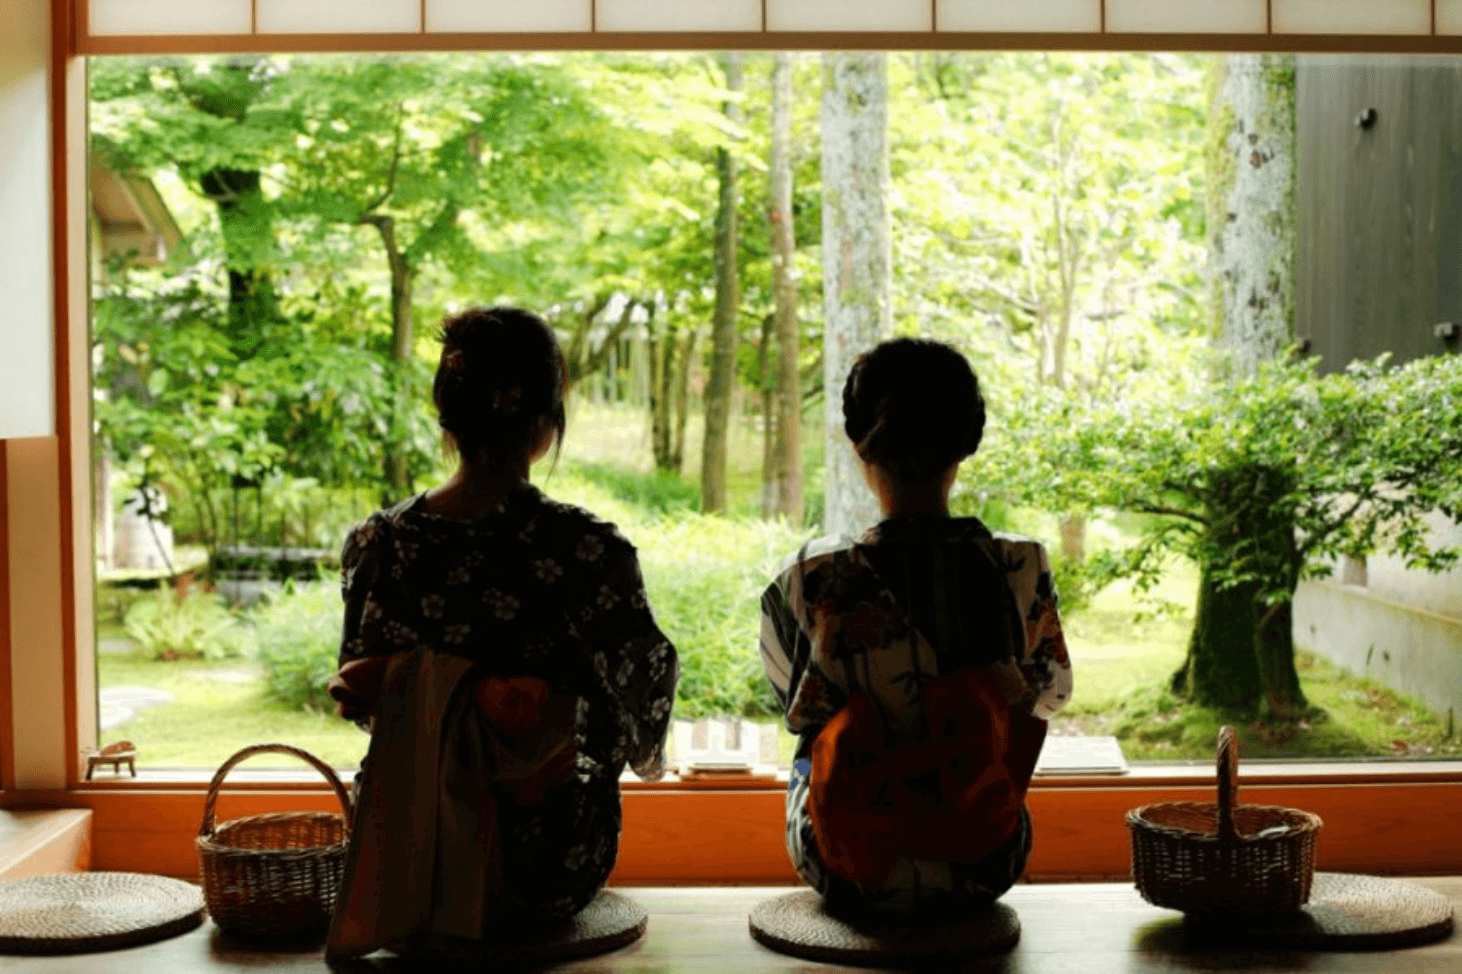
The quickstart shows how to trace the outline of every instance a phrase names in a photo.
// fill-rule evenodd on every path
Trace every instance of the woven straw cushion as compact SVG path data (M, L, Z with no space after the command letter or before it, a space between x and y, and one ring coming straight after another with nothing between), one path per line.
M58 954L92 952L151 942L182 934L202 923L204 903L199 886L161 876L120 872L93 872L89 873L36 876L0 884L0 952L20 954Z
M647 927L647 914L637 903L612 892L602 889L591 902L556 931L544 939L526 944L481 944L451 938L449 942L434 941L403 950L410 956L455 961L490 963L494 965L534 965L600 955L628 945L643 936Z
M644 935L647 925L647 914L639 905L624 897L602 889L594 899L559 931L543 941L506 950L497 956L505 963L526 962L547 962L599 955L615 950L634 942Z
M1453 928L1453 908L1447 897L1411 883L1369 876L1316 872L1309 901L1299 912L1285 917L1259 921L1249 918L1222 919L1188 916L1184 930L1199 943L1207 942L1321 950L1370 950L1420 945L1448 937Z
M822 896L811 890L802 890L760 902L749 916L750 932L756 940L778 952L815 961L868 966L885 966L955 962L962 958L1006 951L1014 947L1020 936L1020 922L1014 910L1001 903L975 917L947 924L853 925L825 912Z

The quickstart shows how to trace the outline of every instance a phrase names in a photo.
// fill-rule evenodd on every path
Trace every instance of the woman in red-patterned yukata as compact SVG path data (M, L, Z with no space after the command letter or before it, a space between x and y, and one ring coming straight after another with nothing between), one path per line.
M843 391L845 425L884 518L861 537L811 542L793 555L763 596L761 649L764 665L798 744L787 798L786 844L801 877L825 896L829 911L849 916L966 915L986 909L1022 875L1031 849L1032 829L1024 798L1049 718L1070 699L1073 677L1058 618L1050 566L1040 542L992 532L977 518L949 516L948 497L961 462L978 450L986 414L977 379L962 354L938 342L903 338L882 344L856 360Z

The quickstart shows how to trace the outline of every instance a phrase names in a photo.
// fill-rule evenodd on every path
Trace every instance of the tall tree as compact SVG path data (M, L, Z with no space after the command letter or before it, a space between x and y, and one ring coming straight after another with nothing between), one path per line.
M1295 58L1285 55L1233 55L1214 62L1211 80L1210 138L1208 158L1211 297L1215 337L1224 352L1228 380L1248 378L1291 346L1295 335ZM1242 704L1261 698L1274 714L1300 712L1307 704L1295 669L1291 601L1303 559L1297 556L1293 507L1279 502L1294 491L1296 459L1278 454L1265 461L1221 468L1211 473L1209 489L1221 495L1250 498L1248 503L1230 505L1243 520L1213 519L1213 546L1234 545L1236 536L1250 539L1280 565L1293 566L1293 578L1277 592L1262 590L1257 580L1202 574L1194 628L1186 660L1173 679L1174 688L1205 704Z
M889 170L886 56L882 53L838 52L823 55L822 136L824 314L825 460L825 532L838 535L858 532L878 521L879 508L861 473L859 462L843 431L841 391L854 360L891 331L891 263L888 201Z
M711 334L710 367L705 397L705 425L701 472L702 510L706 512L724 511L726 506L726 477L728 442L737 337L737 319L740 301L737 261L738 230L737 207L737 164L729 147L722 145L715 150L719 189L715 235L716 302ZM725 113L732 128L740 128L742 112L738 96L743 86L742 58L740 52L726 52L720 58L729 97L725 105Z
M792 123L793 91L793 61L790 52L776 53L772 81L772 116L769 160L770 192L771 257L773 277L774 307L772 329L775 349L776 377L774 385L775 413L766 415L773 438L766 478L767 509L798 525L803 519L803 476L801 456L801 396L799 364L800 340L793 265L795 250L793 207Z
M468 225L552 215L594 183L608 161L599 115L571 80L559 72L505 58L448 56L414 59L314 59L297 61L280 77L280 106L295 118L302 135L288 145L285 203L296 216L353 234L361 227L374 237L389 277L390 349L400 404L393 416L405 417L423 394L414 366L416 338L416 287L426 268L471 265L482 258ZM385 471L393 495L408 491L413 473L405 449L388 448ZM404 430L388 439L392 445L407 440Z

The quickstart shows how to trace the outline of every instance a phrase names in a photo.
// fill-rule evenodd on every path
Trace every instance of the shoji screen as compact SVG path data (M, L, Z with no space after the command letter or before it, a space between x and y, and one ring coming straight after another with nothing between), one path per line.
M494 46L510 45L513 35L533 35L542 44L587 47L624 45L626 34L643 35L650 47L655 36L676 35L675 46L687 46L699 34L727 45L741 34L749 47L812 46L818 36L886 35L889 46L920 46L921 34L931 46L998 46L999 34L1013 34L1011 47L1041 46L1037 39L1065 36L1069 43L1111 48L1140 45L1134 38L1190 36L1189 48L1241 47L1244 36L1269 36L1266 46L1285 46L1274 38L1294 38L1296 47L1324 47L1316 38L1346 37L1348 49L1364 49L1366 37L1386 38L1379 47L1398 48L1397 38L1428 38L1462 34L1462 0L914 0L458 0L74 0L80 5L81 53L270 46L264 38L279 38L278 47L421 47L464 46L463 34L494 35Z

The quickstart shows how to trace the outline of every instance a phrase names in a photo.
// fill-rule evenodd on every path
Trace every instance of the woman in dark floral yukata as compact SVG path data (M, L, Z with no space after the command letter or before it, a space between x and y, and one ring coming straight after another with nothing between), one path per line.
M1049 718L1069 700L1072 680L1047 557L1033 539L994 534L974 517L950 517L948 499L959 465L981 442L986 414L976 378L964 358L949 345L901 338L881 345L856 360L843 391L845 427L885 518L856 541L848 537L810 543L792 557L762 598L761 656L790 728L799 738L787 799L786 840L790 857L803 879L824 895L828 910L854 917L968 914L988 907L1021 876L1033 838L1024 798Z
M344 715L365 723L372 716L371 699L350 676L377 659L423 647L471 661L476 698L502 729L549 698L572 701L565 718L567 744L529 780L493 781L500 881L494 883L493 925L519 934L549 927L584 907L605 882L616 859L621 820L619 781L626 763L644 780L658 779L664 771L664 745L678 674L677 653L651 617L634 548L612 525L577 507L551 500L528 482L529 470L564 434L564 362L552 332L540 318L521 309L499 307L469 311L445 322L433 393L445 438L460 462L447 482L373 515L350 532L341 555L345 609L340 677L331 684Z

